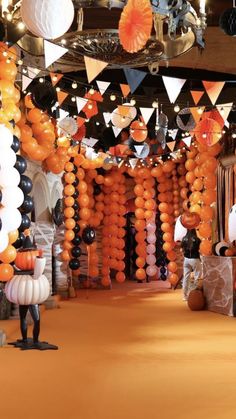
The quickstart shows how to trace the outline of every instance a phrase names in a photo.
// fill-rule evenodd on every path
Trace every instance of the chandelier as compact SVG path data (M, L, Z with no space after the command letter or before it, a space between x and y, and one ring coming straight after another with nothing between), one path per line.
M74 5L77 12L77 26L76 30L67 32L64 36L53 41L56 45L65 45L69 52L61 58L58 62L54 64L54 70L73 71L84 69L84 56L107 62L109 68L118 68L126 66L139 67L147 66L152 74L157 74L160 62L167 62L187 52L194 47L204 49L204 32L206 28L206 23L205 0L199 0L199 12L196 11L188 0L151 0L153 15L154 30L150 38L144 48L135 53L130 53L124 50L120 42L117 28L111 29L102 29L84 30L85 11L92 8L123 9L127 2L126 0L73 0ZM27 62L27 57L32 66L32 59L38 66L41 59L43 63L44 54L43 39L35 37L28 31L18 42L19 47L24 51L25 59ZM19 19L19 9L15 8L13 19Z

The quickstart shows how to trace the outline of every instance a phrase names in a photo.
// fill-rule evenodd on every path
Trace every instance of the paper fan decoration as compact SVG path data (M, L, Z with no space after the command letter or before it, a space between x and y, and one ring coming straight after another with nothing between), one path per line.
M137 52L143 48L150 37L152 28L152 8L149 0L128 0L127 4L124 8L120 18L119 25L119 36L120 42L124 49L125 50L130 53L134 53Z
M60 121L58 125L60 129L64 135L75 135L78 129L78 127L77 123L75 119L71 117L67 117Z
M195 134L196 140L200 143L204 145L211 146L215 144L220 140L221 136L221 127L218 122L213 119L209 118L206 118L198 123L196 126L195 130Z

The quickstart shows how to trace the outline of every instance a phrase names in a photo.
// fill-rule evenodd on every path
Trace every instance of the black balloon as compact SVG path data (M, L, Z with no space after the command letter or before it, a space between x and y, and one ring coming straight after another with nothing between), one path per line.
M24 233L22 232L21 231L18 238L13 244L13 246L17 249L21 248L23 244L25 237Z
M80 230L80 226L77 224L76 224L73 230L75 233L76 235Z
M55 105L57 101L57 97L56 90L49 81L45 80L45 82L43 83L32 83L30 88L31 92L31 98L34 105L38 108L44 110L51 110L51 108Z
M25 172L27 168L27 164L25 158L19 155L17 155L17 160L14 167L15 167L20 174L23 174Z
M78 186L79 182L79 179L75 178L77 179L73 182L73 186L75 187Z
M76 198L74 199L78 198L79 194L80 193L76 190L74 194L73 193L73 198Z
M164 281L168 278L164 275L161 275L160 278L163 282Z
M80 263L79 260L74 258L75 259L71 259L69 263L69 266L71 270L76 270L80 267Z
M2 192L0 188L0 204L2 200Z
M32 212L34 208L34 202L32 197L28 195L27 194L24 198L24 201L21 207L20 208L21 212L23 212L27 214L28 213Z
M72 247L71 253L74 258L79 258L81 256L82 252L80 247L78 246L73 248Z
M79 221L80 217L79 218L79 214L74 214L73 218L76 222Z
M79 209L79 205L78 202L75 202L73 206L74 211L75 210L78 210Z
M85 243L85 244L90 245L93 243L96 238L96 233L94 229L94 228L88 226L84 229L82 234L82 238Z
M21 174L21 178L20 182L19 187L23 192L25 194L29 194L31 192L33 185L31 180L28 176L22 175Z
M94 186L94 194L95 196L99 195L102 191L100 185L96 184Z
M76 174L78 170L76 166L75 166L72 172L72 173Z
M219 23L221 28L227 35L231 36L235 36L236 34L236 8L234 7L224 11L222 15L221 14Z
M22 214L22 220L21 224L19 228L19 231L23 231L30 228L30 226L31 222L29 218L26 214Z
M73 240L72 239L72 244L75 246L79 246L81 244L82 240L80 236L75 236Z
M13 142L11 146L11 147L15 153L19 151L20 147L20 142L18 138L14 135L13 138Z
M165 274L166 272L166 268L165 267L161 267L160 270L161 274Z
M2 228L2 220L0 218L0 231Z

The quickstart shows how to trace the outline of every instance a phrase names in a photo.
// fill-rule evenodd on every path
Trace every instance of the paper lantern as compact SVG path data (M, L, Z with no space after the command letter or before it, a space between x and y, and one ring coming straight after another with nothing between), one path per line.
M209 118L206 118L199 122L196 126L195 130L195 134L196 138L199 143L204 145L211 146L215 144L220 140L221 136L221 127L219 123L213 119Z
M129 116L131 119L132 120L136 118L137 114L137 109L129 103L127 102L128 103L124 103L123 106L128 106L129 108Z
M130 119L129 114L126 116L124 116L120 113L119 108L117 108L112 112L111 117L111 121L114 126L118 128L125 128L129 126L131 122L131 117Z
M124 8L119 22L119 34L120 42L125 50L131 53L137 52L143 48L150 37L151 33L152 25L152 8L149 0L129 0L127 4Z
M236 240L236 203L235 206L234 204L230 210L228 224L228 231L229 241L232 242L235 240Z
M133 121L130 127L130 133L132 138L137 142L144 142L147 137L148 132L147 128L143 122L136 120L134 121Z
M180 241L183 239L187 232L187 228L182 225L181 220L181 216L179 216L176 221L174 233L174 240L175 242Z
M226 34L230 36L236 36L236 8L234 7L232 8L226 9L220 17L220 19L219 23L221 28L224 32Z
M73 21L74 17L74 8L73 4L71 0L23 0L21 7L21 16L23 21L26 26L34 35L47 39L55 39L61 36L68 31Z

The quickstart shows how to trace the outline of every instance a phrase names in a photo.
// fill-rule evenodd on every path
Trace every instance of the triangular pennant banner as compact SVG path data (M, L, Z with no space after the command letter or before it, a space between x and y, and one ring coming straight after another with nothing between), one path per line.
M138 158L133 158L129 160L130 165L133 170L136 166L139 160Z
M25 91L29 85L30 85L33 80L30 78L24 75L22 75L22 91Z
M147 73L141 71L128 68L125 68L124 71L127 81L127 82L129 85L131 93L133 93L138 87L141 83L145 77Z
M62 79L64 75L63 74L50 72L51 81L53 86L54 86Z
M64 102L68 95L68 93L60 90L60 91L57 92L57 96L59 105L60 105Z
M110 82L100 81L96 81L98 87L101 94L102 95L103 95L111 83Z
M118 167L119 168L123 165L124 161L123 159L119 162Z
M199 122L202 117L203 113L205 109L205 107L191 107L190 110L196 124Z
M188 126L187 125L189 122L191 117L191 113L189 112L190 113L183 114L179 113L178 116L181 120L184 126Z
M186 79L173 78L171 77L162 76L162 79L166 89L169 99L171 103L175 103L176 100L180 93L182 88L186 81Z
M190 91L191 94L195 105L199 105L198 104L204 94L204 91Z
M84 56L84 58L86 70L88 81L89 83L97 77L103 70L103 69L107 67L108 63L103 61L96 60L92 58Z
M216 105L216 107L218 110L218 111L223 119L225 124L225 122L226 122L231 111L233 106L233 105L232 101L231 103L227 103L219 105Z
M67 117L69 114L70 113L62 109L59 109L59 116L58 121L60 121Z
M141 156L143 150L145 146L143 145L135 145L134 147L136 151L136 153L139 155L137 156Z
M79 117L78 116L76 121L77 121L78 128L80 128L84 125L85 121L85 118Z
M76 97L77 110L78 114L80 113L87 103L88 101L89 100L81 97Z
M120 84L120 89L121 87L122 94L124 98L128 96L130 92L130 88L129 85L125 84Z
M27 67L28 72L28 76L32 79L33 79L42 71L39 69L31 67Z
M111 120L111 113L107 112L104 112L103 115L106 125L108 125Z
M174 140L175 140L178 132L178 129L172 129L174 130L169 130L168 133L170 137Z
M122 130L122 128L117 128L119 127L112 126L113 132L115 137L117 137L120 133Z
M215 105L216 102L225 84L225 82L216 82L202 81L204 87L210 99L212 104Z
M167 142L166 144L171 151L173 152L174 149L176 144L176 141L170 141L172 142Z
M192 140L192 137L190 136L188 137L182 138L182 140L187 147L190 148Z
M126 106L118 105L118 111L119 115L122 115L120 116L125 117L129 114L130 110L129 106Z
M96 144L98 141L98 139L95 139L91 137L88 139L89 138L84 138L82 141L83 145L84 143L85 145L93 148Z
M177 159L178 157L178 153L176 152L171 152L170 154L173 159Z
M44 45L45 63L45 67L47 68L56 61L68 52L68 49L44 40Z
M147 125L154 111L154 108L147 108L141 107L140 110L145 124Z

